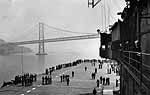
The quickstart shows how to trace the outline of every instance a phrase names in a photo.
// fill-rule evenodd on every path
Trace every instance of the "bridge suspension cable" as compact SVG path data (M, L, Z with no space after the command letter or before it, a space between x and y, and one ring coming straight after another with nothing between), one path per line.
M51 26L47 24L44 23L44 25L51 29L53 29L63 32L71 33L78 34L95 34L93 33L89 33L77 32L72 31L63 29L57 27Z
M36 33L37 32L31 32L31 31L34 27L38 26L38 23L30 25L30 27L26 29L22 32L22 34L17 37L13 39L14 41L19 39L22 38L26 39L28 36L32 34L32 35Z

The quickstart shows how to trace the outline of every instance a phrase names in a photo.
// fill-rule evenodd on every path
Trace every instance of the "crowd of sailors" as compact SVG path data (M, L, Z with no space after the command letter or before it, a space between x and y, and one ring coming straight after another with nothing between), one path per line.
M8 85L17 85L26 86L30 86L34 83L32 82L36 82L37 80L37 74L25 73L22 75L16 75L14 79L10 81L4 82L6 81L4 81L2 86L0 87L4 87Z
M113 73L119 74L119 66L115 64L111 64L108 61L104 60L105 61L101 60L97 60L95 59L91 60L87 59L83 60L79 59L80 60L77 60L73 62L69 63L61 64L48 68L45 69L45 72L43 76L42 74L42 85L47 85L52 84L53 79L52 77L52 73L57 70L61 70L61 69L69 67L76 66L79 64L86 62L92 63L91 64L91 66L95 67L93 74L92 72L91 75L92 79L95 80L96 76L97 72L98 74L98 69L102 69L104 63L108 63L110 64L107 64L107 71L106 69L107 74L111 74L113 70L115 72ZM26 73L27 74L19 75L15 76L15 78L13 82L15 85L20 84L23 86L30 86L34 83L32 82L36 82L37 78L37 75L36 74L32 74ZM72 71L71 76L70 78L70 75L66 74L59 75L60 79L61 84L62 82L66 82L67 86L69 86L70 80L71 77L73 78L75 75L75 73L76 72ZM110 85L110 78L108 77L100 76L99 79L96 80L97 86L98 87L101 85L99 84L106 85ZM118 86L119 80L116 79L116 87ZM85 66L84 68L85 72L89 69ZM98 68L94 65L96 65L97 62L98 64Z
M103 68L103 64L106 63L107 65L107 69L106 73L109 74L111 74L113 70L114 73L116 73L116 75L119 75L119 65L117 64L113 64L116 62L112 62L105 60L102 61L97 61L99 62L98 67L98 68L95 67L95 62L93 62L92 61L91 66L94 66L95 68L94 72L92 74L91 72L91 77L94 81L95 80L97 72L98 69L102 69ZM106 76L108 77L100 76L99 80L98 78L96 82L98 88L100 85L100 84L105 85L110 85L110 77ZM119 81L120 80L116 79L116 87L120 86L119 85ZM88 67L85 67L85 72L87 68Z
M80 59L78 60L77 60L73 62L69 63L61 64L48 68L45 69L45 74L49 75L47 74L51 75L52 73L53 72L57 70L60 70L64 68L75 66L78 66L76 65L83 63L81 62L85 62L84 61Z
M111 63L105 60L91 60L85 59L87 60L77 60L71 63L61 64L54 66L56 67L50 67L48 70L48 67L45 71L45 74L49 76L43 76L42 79L42 84L51 84L52 82L52 78L51 76L53 71L60 70L64 68L75 66L77 66L77 64L80 64L84 62L88 62L92 64L90 65L96 68L95 69L93 73L91 75L92 79L95 80L98 69L102 69L103 68L103 64L106 63L107 63L107 74L111 74L113 70L115 74L116 73L119 73L119 68L117 67L120 67L115 64L109 64ZM107 77L100 76L99 80L98 78L96 82L97 84L97 86L98 88L100 84L105 85L110 85L110 79L111 78ZM70 79L70 75L64 74L63 74L59 76L60 78L60 82L67 82L67 85L69 85ZM84 69L86 73L87 70L87 67L85 65ZM98 68L95 67L96 63L100 63L98 65ZM72 71L72 79L74 76L74 71ZM116 84L118 87L118 80L116 80ZM46 81L50 81L51 82L46 82Z
M67 86L69 86L70 80L70 75L64 74L60 76L60 81L63 82L67 82Z
M75 66L77 66L77 65L82 63L86 60L82 60L80 59L78 60L77 60L73 62L69 63L61 64L48 68L45 69L45 72L46 76L43 76L42 79L42 83L43 85L52 84L52 72L57 71L55 70L60 70L64 68ZM68 87L69 85L70 79L70 75L63 74L61 75L60 76L60 81L63 82L67 82ZM72 71L72 77L74 77L74 71Z
M46 75L47 76L42 76L42 85L47 85L52 84L52 76Z
M103 68L103 64L106 63L107 64L107 68L106 73L108 74L112 74L112 72L116 73L117 77L119 75L119 71L120 69L118 64L115 63L117 62L113 62L110 60L102 60L104 61L100 61L99 64L98 68L101 69ZM100 84L105 86L106 85L110 85L110 77L106 76L108 77L100 76L100 78L96 80L96 87L99 87L100 85ZM94 81L97 73L97 68L95 68L95 73L94 71L91 75L92 79L94 79ZM118 87L119 85L119 79L116 79L116 85L114 86ZM93 90L93 95L96 95L97 92L95 87ZM91 63L93 64L91 65L95 67L95 63ZM102 92L103 94L103 89Z
M97 85L98 88L100 84L105 85L110 85L110 79L111 78L107 77L100 76L100 79L97 79L96 83ZM95 80L97 72L97 68L95 68L95 70L91 75L92 79L94 79ZM103 64L104 62L103 61L99 61L98 68L101 69L103 68ZM91 63L91 65L95 67L95 63Z
M52 76L51 76L53 71L60 70L64 68L75 66L84 62L88 62L91 63L91 66L95 67L93 74L92 72L91 75L92 79L95 80L96 76L97 72L98 74L98 69L102 69L103 68L103 64L105 63L107 64L107 68L106 72L107 74L111 74L112 72L112 71L118 75L119 75L119 68L118 64L113 64L113 62L110 62L106 60L90 60L86 59L88 60L77 60L71 63L61 64L54 66L56 67L47 68L45 71L46 76L43 76L42 79L42 84L44 85L48 84L52 84ZM110 77L108 77L100 76L99 79L96 80L97 87L101 86L100 85L100 84L103 85L110 85ZM63 74L59 76L60 78L60 82L63 83L61 82L66 82L68 87L69 85L71 76L70 78L70 75L64 74ZM117 88L119 84L119 80L117 79L116 79L116 86ZM75 74L75 73L73 70L71 74L72 78L73 78ZM84 68L85 72L86 72L88 68L85 66ZM96 65L97 62L98 64L98 68L94 65Z
M52 72L57 71L55 70L60 70L64 68L75 66L77 66L79 64L87 62L92 63L93 66L95 66L95 63L98 62L100 63L99 68L100 69L102 69L102 64L101 60L92 59L92 60L87 59L81 60L83 59L78 59L80 60L77 60L73 62L69 63L61 64L48 68L45 69L45 72L46 76L43 76L42 79L42 84L44 85L48 84L52 84L52 79L53 81L52 76ZM70 75L65 74L61 74L63 75L60 75L60 82L66 82L69 87L70 79ZM73 72L72 70L72 76L71 74L72 78L73 78L75 74L74 70ZM95 73L93 73L92 77L93 75L93 79L95 79L95 74L94 76ZM85 67L85 71L87 71L87 67ZM95 71L97 74L97 69L96 67ZM51 82L48 82L49 81Z
M22 86L30 86L34 83L32 82L36 82L37 78L37 75L36 74L32 74L26 73L27 74L19 75L15 76L15 82L14 80L15 85L20 84L21 82Z
M110 85L110 78L108 77L104 77L100 76L100 79L97 79L97 87L99 87L99 84L106 85Z
M115 74L116 72L116 75L119 75L119 66L116 64L107 64L107 74L111 74L112 70Z

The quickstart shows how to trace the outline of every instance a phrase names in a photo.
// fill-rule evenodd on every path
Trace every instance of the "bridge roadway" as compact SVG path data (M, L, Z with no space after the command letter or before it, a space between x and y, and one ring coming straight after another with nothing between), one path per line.
M18 45L31 44L35 44L45 42L43 43L54 42L65 41L78 40L91 39L99 38L99 35L97 34L92 34L88 35L74 36L69 37L55 38L50 39L38 40L26 41L14 42L10 42L3 44L0 45L9 45L7 44L12 45Z

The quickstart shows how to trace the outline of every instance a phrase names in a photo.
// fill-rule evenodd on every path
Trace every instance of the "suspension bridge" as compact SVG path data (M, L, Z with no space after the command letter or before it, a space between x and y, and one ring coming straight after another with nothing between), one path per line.
M9 45L7 44L12 45L18 45L33 44L39 44L39 49L37 55L46 55L45 48L45 47L44 43L53 42L67 41L76 40L93 39L99 38L99 34L97 33L98 34L94 33L96 34L88 33L80 33L83 35L77 36L62 37L53 38L45 39L44 31L44 27L47 26L56 30L58 30L62 32L63 32L78 33L76 32L70 31L54 27L48 25L44 23L39 22L41 23L38 24L39 28L38 30L39 30L38 36L39 36L37 40L31 40L23 41L9 42L2 45Z

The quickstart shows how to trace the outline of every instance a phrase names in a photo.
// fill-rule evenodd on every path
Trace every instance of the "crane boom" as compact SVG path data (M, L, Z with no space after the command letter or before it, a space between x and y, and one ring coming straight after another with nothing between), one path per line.
M95 4L95 0L89 1L91 0L88 0L88 7L91 5L93 9L101 0L96 1L96 2Z

